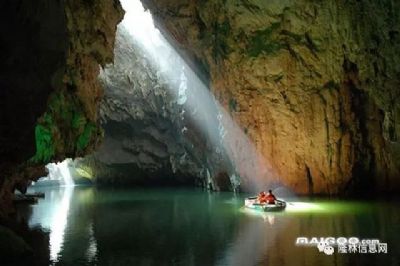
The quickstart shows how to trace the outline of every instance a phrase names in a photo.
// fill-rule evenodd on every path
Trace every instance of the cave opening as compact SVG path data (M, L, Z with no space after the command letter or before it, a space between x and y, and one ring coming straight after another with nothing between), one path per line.
M129 184L150 186L169 185L193 185L215 190L233 190L260 191L273 183L275 188L278 179L277 175L249 138L214 96L209 86L200 78L202 74L196 71L196 62L186 58L173 47L166 32L162 33L156 28L150 11L145 9L140 0L124 1L120 2L125 12L124 18L118 26L114 51L115 56L113 64L106 65L100 72L99 78L105 90L105 94L100 106L100 118L104 132L104 141L94 154L82 159L78 165L92 170L95 183L108 185Z
M399 220L397 192L400 186L399 105L399 19L400 5L394 1L305 1L209 0L205 1L157 0L5 0L0 3L0 48L0 205L0 264L13 265L339 265L399 264L399 228L392 222ZM368 240L372 247L359 246L359 254L345 254L339 244L351 239ZM271 193L252 194L272 188ZM367 198L353 199L357 194Z

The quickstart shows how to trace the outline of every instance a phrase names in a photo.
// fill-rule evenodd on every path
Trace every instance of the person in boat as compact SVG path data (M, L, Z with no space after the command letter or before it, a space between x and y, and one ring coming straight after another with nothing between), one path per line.
M263 191L261 191L258 196L258 200L260 204L268 203L267 202L267 194Z
M271 190L270 191L269 189L268 194L265 195L265 199L267 204L275 204L277 199L276 200L275 194L274 196Z

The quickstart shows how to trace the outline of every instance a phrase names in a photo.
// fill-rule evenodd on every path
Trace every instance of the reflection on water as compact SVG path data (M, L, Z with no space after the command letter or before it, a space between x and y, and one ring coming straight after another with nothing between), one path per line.
M50 250L50 258L53 262L58 260L58 255L61 250L63 244L65 231L66 229L71 198L74 190L74 186L67 186L65 187L55 187L50 189L46 189L46 200L42 200L39 204L33 206L32 216L29 220L29 226L33 227L40 225L44 229L48 229L50 232L49 240Z
M89 227L89 237L90 235L89 243L86 254L87 261L90 263L95 261L96 256L97 252L97 242L94 236L93 225L93 223L91 223Z
M123 190L101 189L89 187L69 188L41 188L46 194L46 198L40 200L39 204L32 206L29 222L30 226L39 225L50 231L50 251L53 262L57 265L379 265L398 265L399 261L398 255L400 236L400 214L398 205L394 203L352 202L334 201L294 202L289 204L287 212L277 213L263 213L246 210L242 208L244 196L235 196L230 193L211 193L195 190ZM311 237L346 237L373 238L388 243L389 254L336 254L329 256L318 252L317 248L295 246L295 239L300 236Z

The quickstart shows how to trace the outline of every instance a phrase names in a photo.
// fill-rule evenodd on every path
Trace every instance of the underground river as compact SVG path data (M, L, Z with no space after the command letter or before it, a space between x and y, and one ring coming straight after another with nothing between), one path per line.
M398 202L388 201L367 201L311 200L304 198L291 199L285 211L278 213L263 213L246 210L242 207L246 194L235 194L228 192L213 193L197 189L118 189L77 186L75 187L43 187L35 188L30 192L44 192L46 197L34 205L20 205L18 209L18 218L27 220L31 228L40 227L49 233L50 258L55 265L306 265L398 265L400 259L397 252L400 247L400 213ZM353 237L361 239L379 239L381 243L387 243L387 254L383 252L372 254L339 254L327 255L318 251L317 247L297 246L296 241L298 237Z

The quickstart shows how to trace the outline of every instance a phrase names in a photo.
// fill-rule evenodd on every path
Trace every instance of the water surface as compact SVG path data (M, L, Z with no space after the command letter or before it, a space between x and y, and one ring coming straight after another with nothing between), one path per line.
M400 217L398 204L391 202L306 201L298 199L289 205L285 212L268 214L244 210L242 206L245 195L235 195L231 193L211 193L200 190L176 189L106 189L91 187L70 187L66 188L35 188L46 193L46 197L28 209L20 209L20 215L25 215L31 227L39 226L50 232L50 256L55 265L399 265ZM295 245L296 238L301 236L310 237L348 237L353 236L369 239L378 239L388 244L388 254L340 254L336 252L330 256L319 252L316 247L300 247Z

